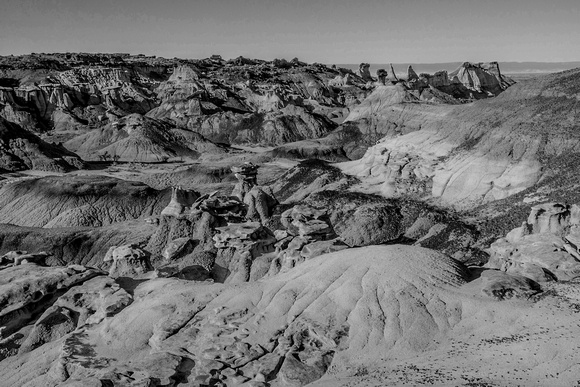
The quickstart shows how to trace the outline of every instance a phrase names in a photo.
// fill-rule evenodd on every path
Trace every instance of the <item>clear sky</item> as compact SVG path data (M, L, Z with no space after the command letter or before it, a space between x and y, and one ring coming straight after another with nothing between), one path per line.
M337 63L424 63L462 61L580 61L580 0L249 0L0 0L0 55L22 54L37 52L124 52L168 57L201 58L217 53L227 59L241 56L264 59L297 57L308 62Z

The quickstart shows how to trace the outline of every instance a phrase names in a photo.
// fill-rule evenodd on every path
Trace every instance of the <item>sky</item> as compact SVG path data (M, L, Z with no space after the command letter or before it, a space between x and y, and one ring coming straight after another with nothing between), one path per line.
M242 56L267 60L283 58L330 64L368 63L434 63L460 61L538 61L551 62L580 60L580 0L264 0L2 0L0 7L0 55L58 52L117 52L185 58L204 58L216 53L227 59Z

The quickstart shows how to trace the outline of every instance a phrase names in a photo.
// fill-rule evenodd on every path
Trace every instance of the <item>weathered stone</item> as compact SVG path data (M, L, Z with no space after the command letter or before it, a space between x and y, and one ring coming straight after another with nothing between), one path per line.
M246 219L250 221L259 221L263 224L267 223L271 216L274 208L278 203L270 187L254 186L250 191L245 194L243 201L247 208Z
M107 252L104 259L105 262L113 261L109 271L109 276L114 278L121 277L138 277L153 269L149 260L150 254L139 246L134 244L128 244L130 245L118 246L112 246Z
M163 252L163 257L167 260L171 261L182 257L189 254L194 251L195 246L199 243L195 240L190 238L185 237L183 238L178 238L171 241L166 247Z
M318 241L307 244L301 249L300 255L306 259L311 259L320 255L333 252L338 251L349 248L345 243L338 239L331 239L333 240Z
M172 193L170 203L162 210L161 215L174 216L179 216L185 213L189 210L191 206L196 200L200 196L197 192L188 190L184 190L179 187L172 187Z
M419 80L419 76L418 75L414 70L411 65L408 66L407 75L407 81L410 81Z
M489 247L490 257L487 267L499 269L511 273L526 276L538 282L550 281L555 279L562 280L568 280L580 275L580 255L577 244L578 240L577 234L580 223L580 219L577 215L577 206L570 206L554 203L548 203L532 207L529 217L521 226L510 231L505 238L500 238Z
M3 329L3 335L6 336L11 334L27 324L30 319L39 315L54 301L53 297L59 292L63 292L96 276L101 276L106 273L94 269L90 269L77 265L72 265L68 267L45 267L31 263L4 268L0 272L0 325ZM53 337L49 321L55 321L55 325L68 326L68 320L77 321L73 315L66 316L67 311L62 310L55 310L54 318L47 317L46 324L40 327L38 335L28 344L32 347L42 341L42 337ZM57 331L62 332L57 327L54 335L58 335Z
M359 66L359 74L364 81L373 81L373 79L370 73L369 66L370 68L370 64L368 63L361 63Z
M51 255L51 254L45 252L33 253L29 253L26 251L11 251L0 257L0 266L9 264L18 265L25 263L34 263L40 265L45 265L45 259Z
M480 279L481 283L481 291L485 294L498 300L505 300L515 298L521 298L526 299L541 291L541 288L539 284L532 280L523 276L513 274L508 274L498 270L486 270L481 273Z

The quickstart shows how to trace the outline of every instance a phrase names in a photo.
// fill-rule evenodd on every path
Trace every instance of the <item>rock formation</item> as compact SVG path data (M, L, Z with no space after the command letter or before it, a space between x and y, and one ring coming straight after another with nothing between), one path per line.
M382 69L378 69L376 73L377 77L377 81L379 85L385 85L388 77L388 73L386 70Z
M373 79L372 76L371 76L369 68L370 68L370 64L368 63L361 63L359 66L359 74L361 78L365 81L371 81L372 83Z
M68 149L74 150L86 160L106 160L128 162L164 162L177 158L181 159L186 158L197 159L201 153L224 153L226 148L212 143L196 132L171 127L164 123L135 113L119 119L101 128L95 129L83 135L78 136L64 144Z
M400 85L377 89L346 118L344 125L350 124L362 129L365 122L373 123L367 130L370 135L375 128L380 128L382 139L379 144L370 147L362 159L344 167L360 178L366 178L376 184L382 183L384 192L390 195L397 195L402 192L419 192L441 198L445 202L468 206L505 198L532 186L539 182L543 170L550 167L543 154L554 160L570 151L570 141L561 141L570 135L574 120L573 113L569 113L570 121L559 120L551 109L540 117L536 116L537 109L544 103L554 104L563 108L572 106L577 102L574 93L555 101L551 96L567 84L576 84L580 78L576 70L569 74L551 75L541 80L528 80L515 85L493 99L466 105L438 105L410 103L417 100ZM536 135L542 131L547 137L544 141ZM511 114L517 105L518 115ZM552 130L545 132L545 126L550 126ZM530 99L532 95L539 99Z
M497 95L510 86L514 84L512 80L502 75L497 62L483 63L473 64L475 63L465 62L457 69L447 76L454 83L459 83L468 89L480 93L485 93L493 95Z
M277 230L276 256L272 261L268 271L268 275L274 275L280 272L284 272L293 268L298 264L322 254L342 250L348 247L344 242L337 238L331 225L326 211L309 206L303 205L297 205L281 214L281 220L284 230Z
M18 171L27 169L31 169L58 172L63 172L83 167L83 162L78 156L59 145L50 144L21 128L17 124L11 123L0 117L0 171Z
M137 245L131 244L132 245L116 246L110 247L104 259L105 262L111 262L111 266L109 270L109 276L113 278L124 277L128 277L133 278L141 276L147 272L153 270L149 258L149 253Z
M194 191L184 190L179 187L172 187L171 195L171 199L168 205L161 211L161 215L174 216L176 217L190 211L192 204L199 198L200 194Z
M0 269L1 280L0 285L0 324L3 338L8 338L34 317L34 313L40 311L50 299L59 298L61 292L101 274L98 270L87 268L77 265L72 265L68 267L46 267L32 263L24 264ZM6 352L2 351L0 355L0 359L6 357ZM11 340L19 340L16 336ZM3 344L7 343L3 339Z
M42 266L46 264L46 258L52 255L43 251L36 253L29 253L26 251L19 251L12 251L8 252L0 257L0 267L5 267L10 265L17 266L26 263L34 263Z
M231 274L225 279L227 283L246 282L250 279L251 269L253 261L261 255L274 251L274 244L276 240L271 232L265 228L258 222L246 222L244 223L236 223L226 226L217 228L218 233L213 238L215 242L215 247L218 248L218 254L216 258L216 263L224 266Z
M578 70L523 82L512 87L495 63L462 66L457 73L417 74L409 67L407 79L397 79L392 66L374 83L364 62L358 71L282 59L267 62L242 58L227 61L217 55L201 60L167 59L125 54L37 54L18 57L0 57L0 114L11 134L13 127L40 150L23 169L46 165L45 172L0 173L0 384L14 386L218 386L485 385L575 385L580 370L575 339L580 333L577 316L580 269L580 207L559 202L575 202L580 169L576 154ZM66 144L87 159L88 170L67 173L56 152L61 146L46 144L25 129ZM16 165L15 147L8 141L3 154L5 165ZM118 156L118 164L109 167L105 154ZM348 162L335 163L301 157L320 157ZM123 164L130 160L142 160L138 168Z
M414 81L419 80L419 76L418 75L413 69L411 65L408 66L407 75L407 81Z
M506 272L521 275L532 279L538 282L543 282L555 280L569 280L580 276L580 254L578 250L580 238L580 215L580 209L577 205L569 206L556 203L547 203L533 207L528 219L519 227L509 232L506 237L498 240L491 245L488 267L499 269Z
M259 167L251 163L247 163L239 166L235 166L231 168L232 171L238 182L235 186L232 192L232 196L237 197L240 201L244 201L244 197L253 187L257 185L257 171Z

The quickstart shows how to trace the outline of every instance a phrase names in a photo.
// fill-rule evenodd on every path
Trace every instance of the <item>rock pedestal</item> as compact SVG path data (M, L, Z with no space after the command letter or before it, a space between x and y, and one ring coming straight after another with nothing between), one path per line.
M364 81L372 81L373 79L370 73L369 67L370 69L370 64L368 63L361 63L359 66L359 74Z
M238 181L232 192L232 196L238 197L240 201L243 201L245 194L249 192L253 187L257 185L257 171L259 167L250 162L251 163L245 163L239 166L235 166L231 168L231 169Z
M170 202L166 207L162 210L161 215L173 216L179 216L186 213L199 196L199 193L194 191L181 189L181 187L172 187L172 194Z
M414 70L411 65L408 66L407 75L407 81L410 81L419 80L419 76L418 75Z
M386 81L388 76L388 72L384 69L378 69L376 73L377 77L377 81L379 85L386 85Z

